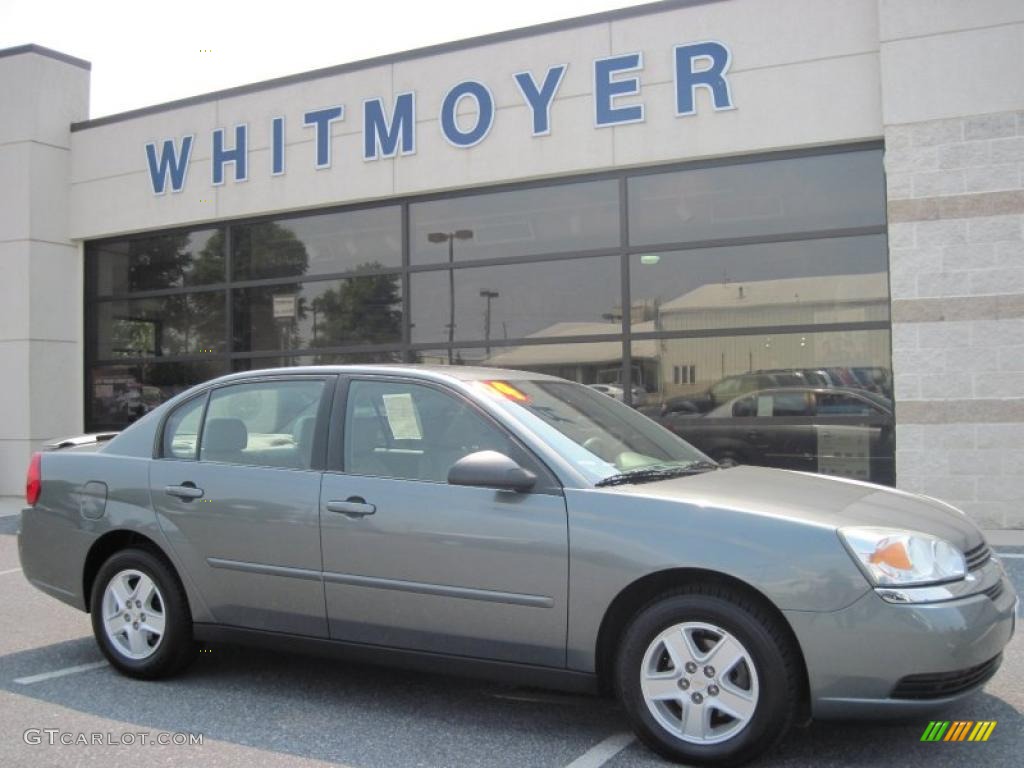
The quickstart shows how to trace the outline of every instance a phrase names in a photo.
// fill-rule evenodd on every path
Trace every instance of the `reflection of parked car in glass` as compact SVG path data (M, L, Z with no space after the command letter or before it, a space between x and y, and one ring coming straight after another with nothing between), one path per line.
M589 388L607 395L621 402L624 402L624 390L621 385L613 384L598 383L596 384L587 384ZM643 405L646 400L648 394L646 390L642 387L634 385L631 389L632 406L638 406Z
M671 398L665 401L661 409L662 416L674 413L685 415L705 413L734 398L755 390L783 387L815 385L816 382L809 381L802 372L793 370L748 373L725 377L700 394Z
M620 387L608 384L589 384L588 387L596 391L609 396L621 402L624 400L624 390Z
M664 425L724 465L749 464L843 476L887 484L894 484L893 455L893 422L891 401L876 394L849 388L800 388L758 390L727 402L699 418L669 414L661 419Z

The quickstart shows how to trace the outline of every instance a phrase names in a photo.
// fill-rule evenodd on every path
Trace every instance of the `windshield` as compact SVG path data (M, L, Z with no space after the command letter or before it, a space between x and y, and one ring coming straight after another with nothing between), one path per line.
M679 468L710 461L701 452L645 416L616 400L585 386L569 382L552 380L478 381L479 388L493 398L514 418L537 434L594 483L622 473L641 470Z

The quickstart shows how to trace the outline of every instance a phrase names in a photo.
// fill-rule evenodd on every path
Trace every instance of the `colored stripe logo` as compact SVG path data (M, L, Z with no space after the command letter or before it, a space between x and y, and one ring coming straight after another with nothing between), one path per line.
M974 741L988 741L998 721L930 721L919 741L926 742L946 741L951 742Z

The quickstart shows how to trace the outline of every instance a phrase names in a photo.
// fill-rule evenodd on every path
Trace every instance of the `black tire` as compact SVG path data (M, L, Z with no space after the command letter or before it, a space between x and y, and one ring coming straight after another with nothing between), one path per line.
M110 664L127 676L143 679L156 679L174 675L186 667L195 657L197 646L194 641L191 616L184 590L172 567L160 557L149 551L141 549L126 549L115 553L100 567L92 586L90 604L92 625L97 643ZM156 647L146 658L132 658L108 636L104 622L104 597L107 587L115 576L126 571L136 571L150 578L158 591L158 605L164 618L164 631L158 641L150 634L150 643Z
M770 749L783 737L792 724L800 703L803 686L802 663L791 639L776 617L759 602L728 586L715 584L695 584L663 595L640 611L625 630L617 654L615 676L617 694L639 739L657 753L670 760L695 765L733 766L749 761ZM674 734L658 721L646 702L641 685L645 656L650 646L670 627L688 622L707 624L725 631L741 644L753 663L757 689L756 703L744 727L712 708L713 717L738 731L719 743L694 743ZM666 702L660 709L664 719L675 713L674 707L678 706L680 718L694 693L683 693L685 703ZM698 678L705 672L699 667L693 676L681 671L687 679L687 691L697 692L697 686L707 686L713 681ZM752 684L746 662L740 662L731 674L741 673L740 683ZM705 705L714 702L708 695L712 687L722 696L721 689L711 685L701 688ZM667 649L660 664L666 664ZM670 661L668 674L674 674ZM698 629L695 637L703 640ZM714 633L706 636L713 641Z

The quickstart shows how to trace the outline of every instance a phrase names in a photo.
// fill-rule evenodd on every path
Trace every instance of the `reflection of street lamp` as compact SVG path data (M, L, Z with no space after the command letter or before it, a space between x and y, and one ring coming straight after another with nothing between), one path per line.
M428 234L428 240L432 243L448 242L449 284L449 311L448 338L449 345L448 352L448 364L453 364L452 344L454 339L454 315L455 311L454 290L454 273L453 269L454 257L454 240L467 240L473 237L473 231L468 229L462 229L451 232L433 232Z
M490 356L490 350L491 314L491 300L500 296L499 292L482 289L479 296L486 298L485 321L485 328L486 356Z

